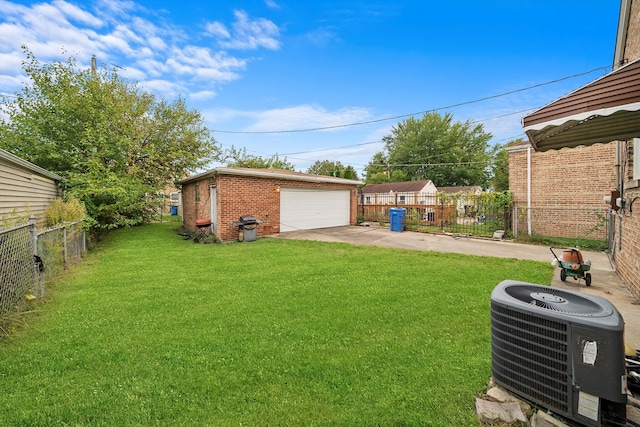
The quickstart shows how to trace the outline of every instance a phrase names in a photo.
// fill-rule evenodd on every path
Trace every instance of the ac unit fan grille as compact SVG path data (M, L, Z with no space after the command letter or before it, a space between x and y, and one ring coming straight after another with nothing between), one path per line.
M570 407L570 381L568 381L569 366L567 324L492 304L491 318L492 336L492 361L493 375L496 382L543 406L554 409L561 414L567 414Z

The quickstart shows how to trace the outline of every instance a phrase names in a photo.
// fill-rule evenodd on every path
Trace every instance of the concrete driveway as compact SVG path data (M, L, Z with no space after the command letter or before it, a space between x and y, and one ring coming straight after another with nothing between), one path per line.
M312 230L301 230L277 234L273 237L285 239L308 240L331 242L343 242L353 244L400 248L414 250L446 252L546 262L550 262L554 259L548 247L513 243L513 242L420 233L416 232L393 232L388 228L378 227L345 226ZM584 259L591 261L592 286L586 287L583 280L577 281L571 278L564 282L560 280L560 269L556 269L551 285L555 287L573 290L606 298L614 304L625 320L625 341L635 349L640 349L640 302L621 281L613 269L607 254L600 252L581 251Z

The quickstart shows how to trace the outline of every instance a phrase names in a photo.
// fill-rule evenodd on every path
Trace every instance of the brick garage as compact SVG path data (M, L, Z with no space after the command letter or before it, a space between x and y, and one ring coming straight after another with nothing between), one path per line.
M528 156L530 156L531 180L531 234L546 236L567 237L585 237L593 239L606 239L606 226L586 234L600 221L598 215L606 214L607 206L603 202L603 197L609 195L616 186L616 170L614 165L616 148L616 143L600 144L540 152L533 151L528 141L507 148L509 155L509 188L520 211L526 214L528 185ZM521 215L518 224L518 233L527 233L528 229L526 217Z
M196 231L196 220L205 219L211 221L217 237L224 241L231 241L238 238L238 226L231 224L244 215L252 215L262 222L258 225L257 236L275 235L281 231L281 201L284 193L293 194L297 189L301 192L308 191L307 196L313 196L314 191L325 196L335 193L341 197L347 197L347 216L341 225L356 225L357 201L356 189L361 182L357 181L276 169L218 168L179 181L182 188L183 227ZM317 223L321 226L327 222L318 217ZM309 214L321 215L321 212L309 212ZM313 228L313 225L306 225L305 228Z

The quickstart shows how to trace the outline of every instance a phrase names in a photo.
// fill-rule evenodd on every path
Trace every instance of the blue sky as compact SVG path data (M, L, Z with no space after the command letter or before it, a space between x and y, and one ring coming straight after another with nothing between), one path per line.
M56 0L50 1L0 0L0 94L10 95L24 85L21 45L25 43L41 62L75 56L82 65L89 67L92 54L97 56L98 66L116 67L122 76L140 82L142 87L170 100L182 95L189 107L200 110L222 148L246 148L248 154L267 157L276 154L285 157L302 172L317 160L335 160L355 167L360 173L373 155L384 148L381 140L403 117L432 110L453 114L455 120L480 122L493 136L491 143L504 143L523 135L520 123L522 116L605 74L612 63L619 8L619 0L498 0L416 1L341 0L319 1L293 0L139 0Z

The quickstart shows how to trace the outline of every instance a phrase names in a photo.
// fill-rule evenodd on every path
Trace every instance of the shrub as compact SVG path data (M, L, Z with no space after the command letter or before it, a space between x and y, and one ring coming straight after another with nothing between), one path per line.
M72 195L70 194L65 197L65 200L58 198L44 210L47 221L47 226L52 227L67 222L71 222L83 220L86 215L86 210L83 203Z

